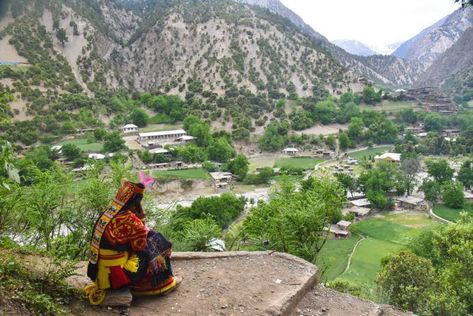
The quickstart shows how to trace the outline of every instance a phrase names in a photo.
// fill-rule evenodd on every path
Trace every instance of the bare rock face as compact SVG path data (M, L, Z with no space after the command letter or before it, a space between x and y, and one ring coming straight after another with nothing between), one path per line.
M398 48L393 54L395 56L413 61L416 61L427 66L429 66L457 41L469 27L473 26L473 10L467 9L460 9L451 14L430 27L426 29L413 38L407 41Z

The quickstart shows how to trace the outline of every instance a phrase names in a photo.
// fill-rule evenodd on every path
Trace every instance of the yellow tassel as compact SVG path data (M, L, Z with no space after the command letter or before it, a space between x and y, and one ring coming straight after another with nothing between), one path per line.
M139 263L139 258L136 256L132 256L125 264L123 268L130 272L135 273L138 271Z

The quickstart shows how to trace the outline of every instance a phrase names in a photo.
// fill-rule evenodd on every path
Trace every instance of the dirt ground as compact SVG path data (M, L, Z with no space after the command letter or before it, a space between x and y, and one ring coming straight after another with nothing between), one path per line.
M130 315L140 316L153 314L166 315L265 315L276 307L282 299L305 283L309 276L303 267L286 260L270 256L265 255L261 256L249 256L229 258L196 260L175 261L174 270L177 275L183 278L181 285L175 292L163 298L147 298L135 299L130 310Z
M325 135L324 136L338 133L340 129L345 130L348 128L348 124L331 124L327 125L317 125L308 129L303 130L295 133L299 134L314 135L316 136L323 135Z
M290 316L314 316L318 315L329 316L337 316L360 315L376 316L380 315L387 316L414 315L396 309L391 306L377 304L370 301L366 301L356 297L326 288L322 285L318 285L303 298Z

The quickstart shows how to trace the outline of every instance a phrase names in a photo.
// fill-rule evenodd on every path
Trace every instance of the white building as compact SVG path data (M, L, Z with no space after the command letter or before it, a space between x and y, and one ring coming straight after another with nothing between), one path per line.
M285 154L290 155L292 156L295 155L300 151L296 148L292 147L289 147L284 149L281 151Z
M137 126L133 124L128 124L122 127L122 132L125 134L133 134L138 132L138 126Z
M183 136L187 135L185 131L181 129L179 130L173 130L167 131L153 132L139 133L139 137L138 139L140 143L145 143L149 141L169 142L173 142Z
M401 160L401 154L399 153L384 153L384 154L377 156L373 157L376 162L382 161L395 163L399 163Z
M195 137L189 135L186 135L179 137L175 140L176 142L187 143L195 139Z

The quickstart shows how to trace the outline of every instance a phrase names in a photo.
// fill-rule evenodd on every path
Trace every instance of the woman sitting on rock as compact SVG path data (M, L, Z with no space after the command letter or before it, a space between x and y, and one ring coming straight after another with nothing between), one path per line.
M141 205L145 186L141 183L133 183L126 180L117 193L110 207L100 216L95 225L90 248L90 254L87 275L94 283L85 287L84 292L91 304L96 305L101 304L105 298L105 290L116 290L128 287L133 295L161 295L169 293L176 287L176 281L173 275L170 259L172 245L160 234L152 230L148 230L144 223L145 215Z

